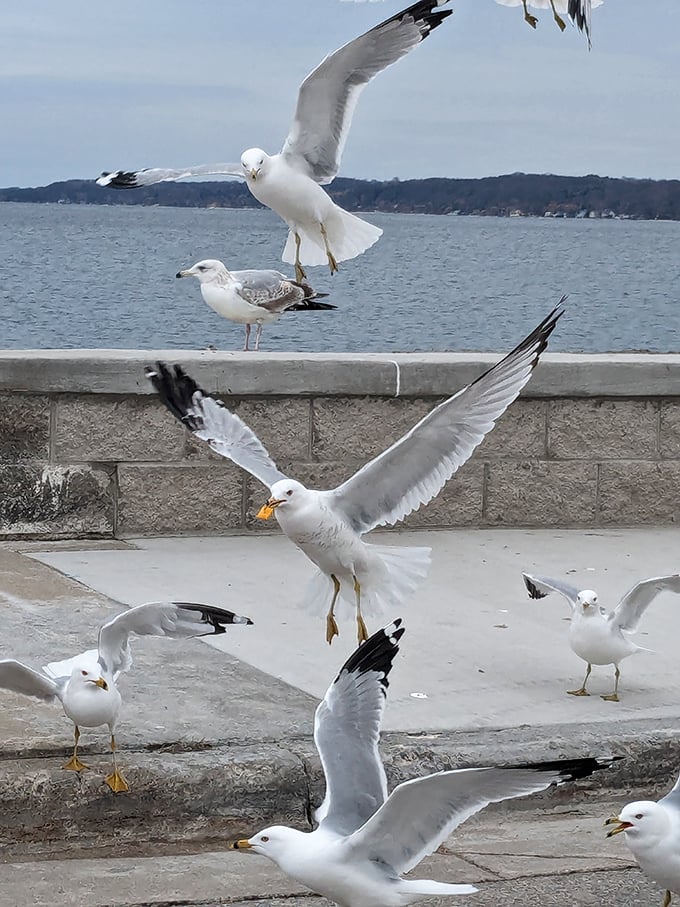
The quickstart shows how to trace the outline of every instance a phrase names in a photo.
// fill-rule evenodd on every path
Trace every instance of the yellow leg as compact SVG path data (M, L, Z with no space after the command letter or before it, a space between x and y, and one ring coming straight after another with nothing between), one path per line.
M664 899L662 905L662 907L668 907L671 903L671 891L667 890L665 892Z
M115 737L112 733L111 738L111 748L113 759L113 772L104 779L106 783L114 793L125 792L129 791L129 785L125 779L119 771L117 766Z
M564 31L566 27L566 23L564 21L559 15L555 9L554 0L550 0L550 4L553 12L554 18L561 31Z
M619 702L618 689L620 672L617 664L615 667L615 686L614 691L610 694L600 696L603 700L615 702Z
M329 645L331 644L334 637L339 635L338 626L334 614L334 609L340 590L340 582L334 574L330 574L334 585L334 592L330 608L326 618L327 623L326 634L326 640Z
M89 766L82 762L78 757L77 752L80 733L78 726L75 726L74 737L75 741L72 758L65 764L61 767L65 770L81 772L89 768Z
M354 580L354 588L356 599L356 614L358 638L359 645L367 640L369 636L361 611L361 588L359 582L355 575Z
M329 266L330 272L332 274L338 271L338 264L329 246L325 227L323 223L320 223L320 230L323 238Z
M300 251L301 239L297 231L295 231L294 236L296 249L295 262L295 267L296 281L299 282L306 280L307 275L302 266L300 259Z
M522 0L524 11L524 19L534 30L537 26L538 18L530 14L527 8L527 0Z
M583 683L581 688L577 690L567 691L568 695L581 696L590 696L586 689L586 684L592 669L590 663L588 663L587 669Z

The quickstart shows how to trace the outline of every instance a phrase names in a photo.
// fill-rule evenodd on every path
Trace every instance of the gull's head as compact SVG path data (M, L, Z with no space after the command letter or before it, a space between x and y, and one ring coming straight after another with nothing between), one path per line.
M300 840L306 833L290 828L282 826L275 826L264 829L249 839L236 840L229 848L263 855L280 865L290 851L299 847Z
M597 595L595 591L591 590L583 590L578 593L577 602L584 614L591 614L597 612Z
M107 682L100 674L78 667L74 667L71 676L71 682L83 687L87 687L91 684L93 689L98 688L108 692L109 687Z
M188 269L178 271L175 278L196 277L201 284L206 283L219 283L229 276L229 272L223 263L218 260L203 260L198 262Z
M300 483L291 479L284 479L272 484L270 497L260 510L256 516L260 519L268 519L278 508L291 509L303 503L307 496L308 490Z
M246 178L250 180L255 181L265 172L269 157L262 149L256 148L252 148L243 152L241 159L241 164Z
M606 820L605 826L614 826L607 833L607 838L623 832L632 841L643 844L647 842L652 845L656 839L661 839L669 833L671 823L669 817L663 806L653 801L638 801L626 805L618 816L613 816Z

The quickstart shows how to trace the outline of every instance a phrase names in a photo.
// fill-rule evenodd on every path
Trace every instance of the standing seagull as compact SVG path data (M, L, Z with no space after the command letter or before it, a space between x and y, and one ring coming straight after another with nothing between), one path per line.
M202 260L188 269L179 271L176 278L195 277L199 280L202 297L207 305L220 315L234 322L245 324L245 338L244 351L249 351L249 340L252 324L257 324L254 349L258 351L263 324L277 320L281 313L291 311L333 310L337 306L316 301L327 294L317 293L306 283L299 283L274 270L247 270L230 272L220 260Z
M404 436L335 489L325 491L311 490L280 472L261 442L242 420L218 400L205 393L177 364L173 370L161 363L146 372L166 407L214 451L240 465L270 489L270 497L257 516L267 520L274 512L283 531L319 569L309 588L306 604L311 611L332 597L326 619L326 639L330 643L338 631L334 610L339 597L355 604L359 642L369 636L361 613L374 614L402 603L427 574L431 549L379 546L365 543L361 536L380 525L394 524L436 496L451 477L468 458L527 383L562 312L560 304L511 353L469 385L436 407Z
M525 20L531 27L536 28L538 21L537 17L528 12L528 6L538 9L552 9L554 19L562 32L567 25L560 14L567 14L581 32L585 32L590 48L591 40L591 11L593 7L600 6L605 0L495 0L499 4L509 6L523 6Z
M330 183L337 174L355 107L361 92L372 78L420 44L453 11L436 8L445 0L420 0L329 55L307 77L300 87L294 121L280 153L271 156L258 147L243 151L240 164L216 164L174 169L147 169L135 172L117 171L103 174L96 182L101 186L131 188L198 175L221 174L244 178L256 199L276 212L288 225L289 233L282 257L283 261L295 264L296 280L300 282L306 277L302 264L319 265L328 263L331 273L336 271L338 262L356 257L375 243L383 231L335 205L321 186Z
M444 883L428 879L401 878L441 845L461 823L490 804L531 794L563 782L584 777L610 764L611 760L578 759L503 768L491 767L443 771L400 784L388 797L386 778L378 747L389 676L403 631L400 620L377 632L346 661L315 712L314 737L326 780L326 796L315 816L319 826L310 833L283 826L267 827L249 839L236 840L232 848L269 857L290 877L342 907L403 907L427 897L463 895L477 891L472 885Z
M121 674L128 671L132 664L129 642L129 634L159 636L177 639L224 633L226 624L252 624L251 620L224 609L196 603L162 602L142 604L119 614L100 628L97 649L89 650L69 659L48 664L38 671L15 660L0 660L0 687L49 702L59 700L67 717L73 722L75 740L73 754L63 769L81 772L89 767L78 758L80 727L92 728L107 724L111 737L113 772L104 780L114 793L129 791L129 785L117 768L114 731L121 705L121 696L115 684Z
M659 801L637 801L626 805L618 816L610 817L604 824L616 826L608 832L607 838L625 832L625 841L645 875L666 890L662 907L670 907L673 892L680 895L680 777L670 792Z
M637 631L640 620L650 603L660 594L665 591L680 593L680 574L649 578L638 583L623 597L615 609L609 612L597 604L597 594L592 590L580 590L566 583L540 576L522 573L530 599L540 599L552 592L559 592L568 602L572 612L569 631L569 643L573 652L588 664L582 688L566 691L572 696L588 696L586 685L593 665L615 664L615 686L612 693L600 696L603 700L618 702L619 664L623 659L639 651L649 651L629 640L629 635Z

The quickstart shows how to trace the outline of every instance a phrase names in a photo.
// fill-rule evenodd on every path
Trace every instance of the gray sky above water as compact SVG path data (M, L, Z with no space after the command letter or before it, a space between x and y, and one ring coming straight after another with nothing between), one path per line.
M40 185L63 179L96 177L101 170L237 161L243 149L257 144L272 153L280 149L292 117L299 83L325 55L406 5L402 0L367 3L327 0L119 0L113 5L81 0L32 0L0 6L0 186ZM340 175L364 178L478 177L518 171L680 179L680 0L608 0L593 12L593 50L588 54L585 38L570 27L561 35L549 11L537 11L540 21L535 33L523 21L521 9L502 7L490 0L450 0L454 14L408 57L378 76L361 95L344 155Z

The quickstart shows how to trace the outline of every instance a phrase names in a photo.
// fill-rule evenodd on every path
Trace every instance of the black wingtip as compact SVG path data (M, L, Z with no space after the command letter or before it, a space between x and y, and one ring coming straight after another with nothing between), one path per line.
M526 574L522 574L525 586L527 590L529 597L530 598L535 600L547 597L548 593L541 591L535 584Z
M225 627L229 625L239 624L246 625L253 625L253 621L248 617L239 615L229 610L196 603L177 602L176 605L182 610L196 612L200 613L202 622L212 627L212 630L206 630L202 635L216 635L225 633Z
M155 368L145 367L145 375L151 382L162 402L176 418L192 431L199 430L202 426L202 420L194 411L193 397L197 391L203 396L208 396L192 377L191 378L178 363L171 367L164 362L158 361Z
M111 172L102 172L101 176L96 180L97 184L105 188L128 189L139 188L139 183L135 172L115 171Z
M618 756L590 757L531 763L511 767L531 770L541 773L547 773L554 772L559 774L556 784L579 780L590 776L595 772L609 768L624 757Z
M377 30L393 22L401 21L407 17L411 17L419 26L423 40L448 17L454 13L452 9L440 9L440 6L449 0L417 0L419 1L395 14L382 22L371 30Z
M380 681L385 690L389 684L388 676L399 647L398 643L404 632L401 619L396 619L393 623L379 630L356 649L344 664L338 676L344 672L361 674L369 672L377 672L383 674Z

